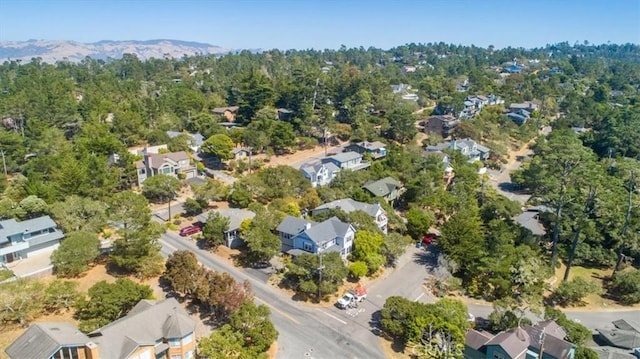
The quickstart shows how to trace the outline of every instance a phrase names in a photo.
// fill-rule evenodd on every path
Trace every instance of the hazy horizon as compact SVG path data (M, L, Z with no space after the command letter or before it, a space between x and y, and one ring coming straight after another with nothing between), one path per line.
M103 41L145 41L161 39L203 43L233 49L337 49L341 47L373 47L385 49L409 43L444 43L485 47L492 45L497 48L514 47L533 48L562 42L602 44L610 42L640 44L640 0L586 1L525 1L489 0L481 2L466 0L407 1L356 0L340 2L336 0L316 1L275 0L271 1L112 1L94 0L84 1L2 0L0 4L0 42L36 40L69 41L92 43Z

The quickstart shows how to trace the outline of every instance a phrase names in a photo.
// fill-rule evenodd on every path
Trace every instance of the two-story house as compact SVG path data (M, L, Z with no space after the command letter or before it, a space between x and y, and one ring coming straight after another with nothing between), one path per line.
M221 117L225 120L227 120L223 122L231 122L231 123L235 122L236 115L240 107L236 106L231 106L227 107L218 107L214 108L211 110L214 115L217 115Z
M387 234L387 228L388 220L386 212L379 203L372 204L356 201L350 198L345 198L323 204L312 210L312 215L316 215L331 210L341 210L347 213L351 213L357 211L362 211L372 217L378 227L383 233Z
M49 358L108 359L112 358L133 359L172 359L176 358L191 359L195 357L196 339L194 334L196 323L173 297L160 301L142 300L124 317L113 322L86 335L70 324L64 323L34 323L5 350L10 359L39 358Z
M397 180L391 177L386 177L379 180L370 182L364 185L362 188L370 193L373 197L385 199L388 203L395 204L396 202L404 191L404 188L401 183Z
M442 151L447 148L453 150L461 152L466 158L467 156L469 162L481 161L488 160L490 153L490 149L484 146L478 144L473 140L469 138L458 140L453 140L449 142L440 143L434 146L427 146L426 149L427 152L435 152Z
M493 335L487 332L471 329L466 333L465 342L464 357L470 359L574 359L576 346L565 340L566 332L552 320L547 320L536 324L519 327Z
M338 166L331 162L327 163L323 163L320 161L314 161L312 162L308 162L304 164L299 168L304 177L310 180L312 187L316 188L315 187L327 185L335 178L340 170Z
M138 183L140 187L146 179L159 174L169 175L177 178L179 174L183 175L185 179L193 178L197 176L196 167L191 164L190 159L186 152L182 151L174 152L158 154L150 153L145 154L142 160L136 162L136 168Z
M372 159L377 159L384 158L387 153L386 146L384 143L377 141L372 142L364 141L363 142L353 143L349 144L345 149L348 153L349 151L358 153L364 155L365 153L370 155Z
M353 243L355 235L355 228L350 224L340 221L336 216L319 223L303 220L305 219L287 216L276 229L281 240L283 251L294 256L303 253L307 253L316 254L328 252L339 252L342 258L346 258L349 253L353 250Z
M363 161L363 155L359 153L351 151L347 151L323 158L321 161L323 164L332 163L342 170L348 169L354 171L361 170L369 167L370 163L366 161Z
M0 264L10 263L16 260L27 258L36 254L53 250L59 246L60 241L64 236L62 232L54 221L48 216L40 217L18 222L14 219L4 220L0 221Z
M461 122L461 121L451 115L447 114L448 115L437 115L431 116L422 122L422 125L426 134L431 134L435 133L440 135L444 138L450 137Z
M197 216L198 221L204 224L207 220L210 213L218 213L229 220L229 224L227 229L224 234L225 245L230 248L237 248L243 246L244 244L239 232L240 227L243 221L254 218L256 214L254 212L247 210L235 208L230 208L226 209L218 209L205 212Z

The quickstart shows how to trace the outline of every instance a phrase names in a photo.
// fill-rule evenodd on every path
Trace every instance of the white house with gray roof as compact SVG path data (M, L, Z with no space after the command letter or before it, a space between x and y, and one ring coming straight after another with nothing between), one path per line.
M371 165L368 161L363 161L363 155L359 153L352 151L347 151L330 156L322 159L322 163L332 163L339 167L341 170L346 169L355 171L367 168Z
M355 171L365 169L369 167L370 163L366 161L363 161L363 155L353 151L347 151L317 160L308 162L301 165L300 170L305 178L309 179L313 187L328 185L337 175L342 170L351 170Z
M477 143L473 140L469 138L464 138L466 139L454 140L448 142L440 143L434 146L426 146L426 152L435 152L442 151L445 149L450 149L458 151L468 158L468 162L484 161L488 159L490 154L490 149Z
M192 165L189 157L186 152L182 151L177 152L161 153L156 154L152 153L146 153L142 160L136 162L136 168L138 183L140 187L146 179L159 174L162 174L178 178L180 174L183 175L185 179L195 178L197 174L196 167Z
M299 168L304 177L310 180L312 187L316 188L315 187L327 185L335 178L340 170L340 168L331 162L327 163L323 163L319 161L313 162L308 162L304 164Z
M372 204L356 201L350 198L345 198L323 204L312 210L312 215L316 215L331 210L341 210L347 213L351 213L357 211L362 211L372 217L377 225L383 233L387 234L387 229L388 219L385 211L379 203Z
M27 258L36 254L55 250L59 245L60 241L64 236L62 232L54 221L48 216L44 216L19 222L14 219L0 221L0 265Z
M317 254L327 252L339 252L342 258L346 258L349 253L353 250L353 243L355 235L355 228L350 224L340 221L336 216L319 223L305 220L301 218L287 216L276 229L282 242L283 251L294 256L305 253Z

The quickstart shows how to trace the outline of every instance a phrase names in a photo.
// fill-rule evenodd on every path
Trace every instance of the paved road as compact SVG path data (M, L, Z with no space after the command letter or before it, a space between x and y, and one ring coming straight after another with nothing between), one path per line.
M207 251L199 249L193 241L187 238L183 238L171 233L166 233L161 236L162 252L165 256L176 250L189 250L195 253L199 260L205 267L232 275L235 279L241 281L250 280L256 297L256 302L269 306L272 312L272 319L280 334L278 341L278 358L313 358L317 359L352 358L385 358L378 339L367 325L354 326L352 322L348 322L335 315L331 308L313 308L304 306L266 284L267 275L259 271L238 269L214 256Z
M523 157L519 159L517 158L505 164L501 171L491 170L488 171L489 177L489 181L488 183L494 187L498 193L508 198L519 202L524 205L530 197L530 195L518 193L515 185L511 183L510 174L521 167ZM530 149L524 153L525 157L534 154Z

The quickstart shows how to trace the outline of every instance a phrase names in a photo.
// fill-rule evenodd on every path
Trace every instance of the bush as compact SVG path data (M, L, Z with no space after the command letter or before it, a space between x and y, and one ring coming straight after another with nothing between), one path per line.
M575 352L574 359L597 359L599 358L598 353L591 349L583 346L579 346L576 350Z
M368 268L366 263L362 261L356 261L349 266L349 272L354 278L358 279L365 276L368 272Z
M58 249L53 252L51 256L51 260L54 266L57 275L63 277L74 277L79 275L89 269L89 264L93 262L100 253L100 242L96 233L78 231L67 234L65 239L61 243Z
M640 303L640 270L633 270L625 273L618 274L613 278L613 282L608 291L619 300L622 304L628 305Z
M558 288L554 292L551 297L552 301L562 306L581 304L584 297L591 293L601 294L601 288L594 282L578 277L572 280L562 282Z

